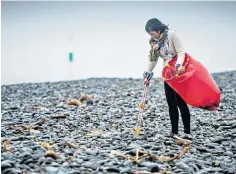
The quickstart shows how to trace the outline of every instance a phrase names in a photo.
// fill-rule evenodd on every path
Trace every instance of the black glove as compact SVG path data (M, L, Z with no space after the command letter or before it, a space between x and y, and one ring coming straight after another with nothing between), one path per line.
M153 72L150 73L145 71L143 74L143 78L148 80L149 82L153 76Z

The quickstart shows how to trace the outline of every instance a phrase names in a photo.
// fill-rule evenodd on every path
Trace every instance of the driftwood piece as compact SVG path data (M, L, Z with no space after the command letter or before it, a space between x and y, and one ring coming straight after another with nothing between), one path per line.
M136 155L134 156L127 156L123 154L119 153L113 154L114 156L121 157L130 161L131 162L140 163L142 160L147 159L157 160L163 162L170 162L176 160L174 159L179 159L190 149L192 142L191 140L187 140L179 137L177 136L173 137L176 138L176 142L177 144L182 146L182 151L177 154L173 157L159 157L150 153L151 152L147 152L137 149L136 150Z

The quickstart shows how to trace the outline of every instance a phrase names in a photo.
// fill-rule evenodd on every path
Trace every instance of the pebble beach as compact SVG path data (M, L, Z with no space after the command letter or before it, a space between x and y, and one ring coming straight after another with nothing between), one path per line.
M167 173L192 174L206 174L211 173L236 174L236 70L227 72L215 73L211 74L221 91L221 105L216 111L209 111L190 107L191 117L191 129L194 139L192 143L188 145L179 144L173 139L166 136L171 129L167 103L165 99L163 80L158 78L153 78L150 83L147 100L143 116L143 124L139 136L135 133L134 129L136 125L139 110L138 105L141 101L143 93L143 80L128 78L92 78L85 80L38 83L31 83L8 85L1 85L1 173L6 174L99 174L111 173L130 174L148 174L152 173L161 174ZM179 131L183 133L183 126L181 116L179 122ZM170 159L184 151L181 157L167 161L162 159Z

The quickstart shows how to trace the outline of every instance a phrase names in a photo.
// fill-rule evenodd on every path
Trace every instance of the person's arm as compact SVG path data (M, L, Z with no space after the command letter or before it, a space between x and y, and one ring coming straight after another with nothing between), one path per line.
M149 58L149 62L146 72L145 70L143 74L144 80L144 82L147 86L149 83L149 82L151 79L153 75L153 72L152 72L156 65L158 61L159 56L157 55L153 58L151 54L152 50L150 52Z
M151 49L149 52L149 63L147 68L145 72L144 70L143 76L144 78L144 82L147 86L149 83L149 82L151 79L153 75L153 72L152 72L156 65L158 61L159 57L159 56L158 52L154 52L155 48L156 50L156 44L155 46L156 42L155 44L154 41L153 42L151 38L149 41L149 42L152 48Z
M179 64L181 67L183 63L185 58L185 50L182 42L180 38L176 32L174 32L171 38L175 49L178 57L176 63L177 66Z
M156 65L158 61L159 57L158 53L157 52L154 56L152 48L149 53L149 63L146 71L150 73L152 72Z
M154 61L149 61L149 63L146 71L150 73L152 72L156 65L158 61L158 59Z

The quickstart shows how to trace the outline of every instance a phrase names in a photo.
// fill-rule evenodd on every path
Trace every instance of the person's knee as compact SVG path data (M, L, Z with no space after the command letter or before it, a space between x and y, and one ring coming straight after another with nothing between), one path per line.
M178 108L177 105L173 104L170 104L169 107L169 112L178 112Z
M178 100L177 103L178 107L182 110L188 110L188 106L186 102L183 100Z
M167 103L169 107L169 108L173 108L177 107L176 101L173 99L168 98L170 99L168 99L167 97Z

